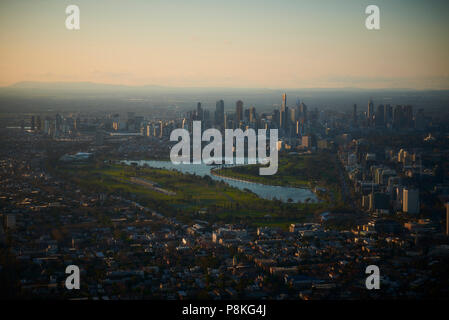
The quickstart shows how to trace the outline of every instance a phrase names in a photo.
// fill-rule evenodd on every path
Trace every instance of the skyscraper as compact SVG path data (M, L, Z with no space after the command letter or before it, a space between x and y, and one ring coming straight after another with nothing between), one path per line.
M289 119L291 124L296 124L297 118L298 114L297 116L296 109L294 108L289 108L290 112Z
M243 118L245 122L249 122L250 114L250 110L248 109L244 109L244 116Z
M224 127L224 101L222 100L220 100L216 102L215 121L215 125L219 126Z
M385 105L384 116L384 122L386 126L392 122L393 114L393 108L389 105L391 104L387 104Z
M41 131L41 129L42 125L40 116L37 116L36 120L37 124L37 130L40 131ZM76 123L75 121L74 128L75 130L76 128Z
M374 114L374 105L371 99L370 98L368 105L367 116L369 126L370 124L371 126L372 122Z
M285 92L282 96L282 102L280 112L280 118L279 127L285 129L287 126L287 121L286 121L288 117L287 114L288 114L287 101L287 97Z
M357 126L357 106L355 103L353 106L353 125L356 126Z
M393 112L393 127L396 128L401 128L403 125L403 115L402 106L400 105L396 105Z
M383 127L384 125L385 120L384 117L384 107L381 103L381 105L378 105L375 115L375 123L376 127Z
M406 188L404 188L403 193L403 212L414 214L418 214L420 209L419 204L419 190L415 190Z
M249 119L250 123L252 123L256 122L256 111L254 106L251 106L249 110Z
M413 107L410 105L406 105L404 106L403 107L403 111L404 123L405 127L409 128L413 128L414 124L413 123Z
M236 126L238 127L240 123L243 119L243 102L240 100L239 99L236 103Z
M280 123L280 111L278 109L274 109L276 110L273 110L272 116L273 122L277 125L281 124Z
M58 132L62 129L61 128L63 122L63 118L60 114L56 114L55 119L55 131Z
M307 121L307 105L303 102L301 102L299 109L299 118L303 119L304 122Z
M201 104L199 101L197 104L197 110L196 115L198 120L202 120L203 118L203 111L202 109Z

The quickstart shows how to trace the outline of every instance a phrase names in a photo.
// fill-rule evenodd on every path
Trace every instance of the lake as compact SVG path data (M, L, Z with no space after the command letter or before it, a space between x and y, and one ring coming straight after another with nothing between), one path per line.
M272 200L275 198L283 202L287 202L289 198L294 202L305 202L307 198L311 202L317 202L319 201L317 197L310 189L289 187L270 185L266 185L258 183L217 176L212 174L211 169L215 166L210 166L203 163L201 164L174 164L169 161L145 160L124 160L120 162L129 165L135 163L140 166L146 165L153 168L176 170L183 173L195 174L202 177L209 175L213 180L222 181L233 187L235 187L243 191L247 189L259 196L261 198Z

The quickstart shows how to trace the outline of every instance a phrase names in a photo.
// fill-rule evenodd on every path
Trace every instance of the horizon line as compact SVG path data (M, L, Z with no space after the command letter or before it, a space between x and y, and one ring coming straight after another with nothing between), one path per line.
M175 89L211 89L256 90L288 91L299 90L355 90L368 91L370 90L379 91L449 91L449 88L434 88L436 89L428 88L396 88L380 87L372 88L348 86L342 87L305 87L301 88L299 87L281 88L259 87L238 87L216 86L177 86L154 84L137 84L133 85L117 83L111 83L88 81L35 81L23 80L7 85L0 85L0 89L34 89L31 87L20 87L20 85L30 84L43 85L66 85L75 84L96 85L111 86L129 88L142 88L149 87Z

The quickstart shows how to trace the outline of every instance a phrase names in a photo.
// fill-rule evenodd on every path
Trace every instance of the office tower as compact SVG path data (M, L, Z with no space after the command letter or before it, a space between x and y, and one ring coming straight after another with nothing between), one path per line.
M215 119L215 125L224 127L224 101L222 100L220 100L216 102Z
M197 103L197 107L196 116L197 120L202 120L203 118L203 111L201 105L201 103L199 102Z
M287 97L285 92L282 96L282 100L280 112L280 127L281 129L284 125L285 126L286 111L287 105Z
M302 136L302 146L306 148L311 148L312 146L312 137L310 136Z
M286 93L283 93L282 96L282 101L281 110L285 110L287 106L287 98Z
M355 103L353 106L353 125L356 126L357 126L357 106Z
M188 119L190 121L196 120L195 119L196 115L196 111L188 111L187 113L186 111L185 118Z
M164 129L163 125L163 121L160 121L160 138L164 137L163 136L163 127Z
M203 110L203 113L202 120L206 122L209 122L210 118L210 114L209 110Z
M419 190L410 189L408 188L404 188L403 193L403 212L414 214L418 214L419 212Z
M225 113L224 116L224 129L229 129L228 122L228 118L229 118L227 113Z
M250 110L248 109L244 109L244 116L243 118L245 122L249 122L250 112Z
M256 122L256 111L254 106L251 106L249 110L249 122L252 123Z
M224 129L233 129L234 127L234 118L235 114L231 113L225 113L224 118Z
M295 108L290 108L289 111L289 120L290 124L294 125L294 123L295 125L297 120L297 116L296 109Z
M63 121L63 117L61 115L57 114L56 113L55 120L55 131L60 131L61 129L61 128Z
M295 104L296 110L297 108L298 116L300 112L300 106L301 102L299 98L298 97Z
M392 122L393 116L393 110L389 103L385 105L384 114L384 121L385 125L387 125Z
M371 126L373 120L374 112L374 105L371 99L370 99L368 104L368 108L367 115L368 125Z
M49 135L50 128L51 124L51 120L50 117L47 116L44 121L44 133L48 135Z
M280 111L276 109L274 111L273 109L272 118L272 122L278 126L279 126L280 122Z
M31 130L34 131L35 129L35 118L33 115L31 118Z
M393 112L393 127L397 129L402 127L403 125L403 118L402 114L403 114L401 105L396 105Z
M37 116L36 121L36 125L37 131L41 131L42 125L40 116ZM76 130L76 125L75 128Z
M127 112L126 130L130 131L134 131L135 127L135 123L134 119L135 117L135 113L133 112Z
M116 115L113 115L112 120L112 127L114 131L118 131L119 130L119 126L120 118L118 114L114 114ZM45 130L46 132L46 129Z
M410 153L403 149L400 149L399 153L398 151L398 157L397 155L398 162L406 164L406 163L411 161L411 157Z
M370 118L371 119L374 114L374 105L371 99L370 98L368 105L368 109L367 114L368 118Z
M238 127L240 123L243 119L243 102L240 100L239 99L236 103L236 117L235 119L236 123L237 128Z
M287 121L288 115L287 117L288 112L287 103L287 97L285 92L282 96L282 101L279 118L279 126L281 129L285 129L287 126Z
M303 119L305 123L306 120L307 122L307 105L303 102L302 101L299 107L299 118Z
M384 105L380 104L382 105L378 105L375 115L375 123L376 127L383 127L384 125L385 120L384 117Z
M403 107L403 112L404 122L404 126L408 128L413 128L413 107L410 105L406 105L404 106Z

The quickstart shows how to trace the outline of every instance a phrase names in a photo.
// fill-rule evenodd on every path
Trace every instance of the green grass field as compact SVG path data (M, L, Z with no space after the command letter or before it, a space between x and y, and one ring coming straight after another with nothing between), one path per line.
M325 210L327 206L326 202L315 204L285 203L262 199L249 192L245 192L221 182L213 180L209 177L201 177L164 169L146 168L114 164L115 165L95 164L59 165L56 170L58 175L76 182L80 187L92 192L102 192L119 194L129 198L134 198L142 204L171 216L175 216L181 220L187 222L199 218L208 220L235 223L249 223L255 225L268 225L284 227L291 223L299 222L312 217L315 212ZM132 182L130 177L138 177L152 181L162 188L176 192L176 195L167 195L144 186ZM207 213L197 213L203 208L207 209Z
M338 176L336 167L335 156L327 153L318 153L307 155L290 155L284 154L279 157L278 169L277 173L271 176L263 176L259 175L259 169L260 165L253 165L224 168L216 171L217 174L230 177L237 178L260 183L274 185L296 187L308 187L312 188L316 186L330 189L338 184Z

